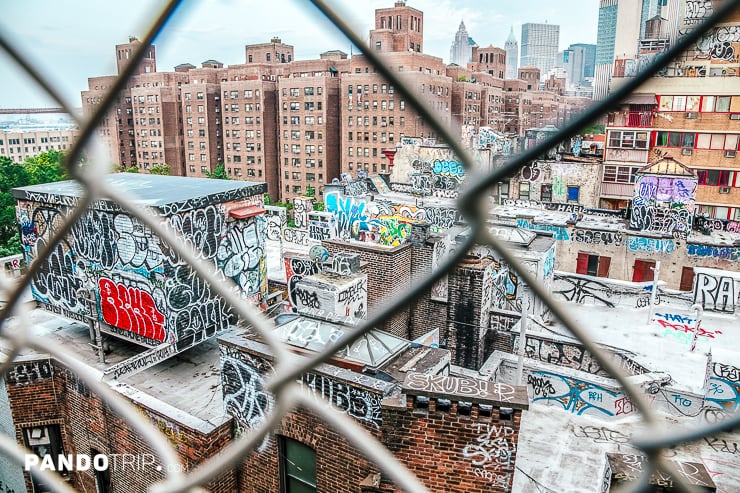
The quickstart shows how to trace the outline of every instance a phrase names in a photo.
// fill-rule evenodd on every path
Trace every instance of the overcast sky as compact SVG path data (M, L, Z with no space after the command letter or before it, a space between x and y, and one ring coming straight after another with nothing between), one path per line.
M54 77L71 106L80 107L80 91L87 87L87 77L115 74L114 45L127 41L129 35L143 37L151 17L164 3L160 0L68 0L53 2L46 0L4 2L0 31L43 67L44 72ZM268 42L272 36L280 36L285 43L294 45L297 59L317 58L319 53L333 48L350 52L350 44L333 26L318 16L311 2L296 0L202 0L185 2L156 41L158 71L171 71L176 64L187 62L199 66L202 61L212 58L227 64L244 63L244 44ZM407 4L424 12L424 52L449 60L449 50L461 19L465 22L469 33L480 46L494 45L502 47L513 24L517 40L521 34L521 24L527 22L547 22L561 25L560 50L572 43L596 43L598 4L597 0L409 0ZM0 50L0 108L19 107L55 106L26 76L22 76L13 63ZM355 28L365 37L373 26L375 9L393 6L395 0L333 0L333 4L349 18Z

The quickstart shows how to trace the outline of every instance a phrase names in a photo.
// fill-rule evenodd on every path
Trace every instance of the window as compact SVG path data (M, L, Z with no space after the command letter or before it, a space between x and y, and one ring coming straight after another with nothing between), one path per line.
M567 201L570 202L578 202L579 198L579 187L577 186L568 186L567 189Z
M543 184L542 186L541 184L540 200L544 202L551 202L552 200L552 184Z
M648 149L648 132L630 131L609 131L608 147L612 148L633 149Z
M529 200L530 196L530 183L528 182L521 182L519 185L519 198L523 200Z
M610 257L594 255L583 252L579 252L577 259L576 273L578 274L602 277L608 277L611 258Z
M299 88L290 88L290 96L293 97L298 97L300 93L300 92Z
M65 454L63 447L59 425L40 425L34 427L24 428L22 431L24 441L27 448L40 458L50 455L54 458L56 464L56 458ZM32 475L33 491L47 491L48 487ZM67 477L68 473L63 467L59 472L63 476Z
M315 95L314 94L314 88L312 87L305 87L304 90L304 95L309 96Z

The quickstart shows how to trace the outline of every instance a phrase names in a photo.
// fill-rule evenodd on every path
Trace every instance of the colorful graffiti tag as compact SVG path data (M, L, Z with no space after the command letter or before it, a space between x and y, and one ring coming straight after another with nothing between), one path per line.
M631 414L637 409L629 398L622 393L609 390L592 383L569 377L564 376L549 372L539 371L528 375L527 385L534 401L545 401L554 405L559 405L565 410L578 415L589 414L596 415L617 416Z

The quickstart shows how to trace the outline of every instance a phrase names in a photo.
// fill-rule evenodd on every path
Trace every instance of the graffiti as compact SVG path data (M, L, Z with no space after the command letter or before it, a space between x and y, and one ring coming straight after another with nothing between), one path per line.
M617 416L627 414L631 414L636 411L636 407L629 396L625 396L615 400L614 403L615 415Z
M265 224L265 231L266 239L270 241L281 241L283 228L287 225L287 212L285 208L272 206L265 206L266 211Z
M316 308L320 308L320 302L318 296L316 292L303 289L299 286L295 286L292 291L293 297L296 301L295 306L298 307Z
M537 162L533 162L524 166L521 170L521 177L523 181L533 182L537 180L540 176L541 172Z
M533 223L526 219L519 218L517 221L517 226L521 228L536 231L552 232L555 239L559 241L566 241L570 239L569 231L565 227L548 224L543 224Z
M11 366L7 374L7 382L11 385L26 385L42 381L50 381L53 377L53 368L50 360L44 360L21 363L17 363Z
M368 188L367 184L365 180L355 180L344 183L344 194L347 196L360 196L368 194Z
M303 277L315 274L320 272L320 265L317 263L307 258L291 257L284 257L287 286L289 301L293 307L297 307L298 301L295 295L295 289L299 281L303 280Z
M486 313L490 310L505 310L519 312L522 310L522 293L519 289L519 279L517 274L506 265L494 260L484 272L482 292L483 298L481 305L481 311L482 315Z
M695 25L701 23L704 19L712 14L713 9L711 0L685 0L684 25Z
M555 269L556 258L555 255L555 246L553 246L548 252L545 258L543 265L543 275L546 279L551 276Z
M251 296L260 292L266 277L265 253L262 248L256 221L246 225L242 224L231 226L226 234L221 240L218 246L216 257L218 267L222 269L224 275L233 280L246 296Z
M577 303L584 304L588 302L593 304L606 306L612 308L615 306L615 294L611 287L604 283L590 279L571 276L566 276L556 275L555 279L565 285L559 290L553 290L553 294L561 295L565 300Z
M647 295L636 298L635 304L635 308L644 308L650 305L651 295ZM660 295L656 293L653 305L661 305L661 299Z
M177 347L173 344L163 344L128 359L120 363L111 366L105 369L103 373L110 376L114 379L118 379L119 377L141 371L157 364L169 358L177 353Z
M624 238L622 233L617 232L597 231L577 229L574 232L573 238L574 242L598 245L607 245L622 246Z
M318 375L311 373L305 373L300 382L303 388L310 391L318 400L322 398L332 404L334 409L345 413L362 422L379 428L382 422L381 408L382 394L352 386L346 383L337 381L322 375Z
M418 373L409 373L403 385L404 389L419 391L429 395L442 394L450 394L464 398L487 398L502 402L527 402L527 398L522 389L513 387L507 384L490 382L471 378L448 377L440 375L430 375Z
M113 326L161 342L165 340L164 317L156 306L151 294L136 288L123 285L106 278L99 278L99 285L101 310L104 321Z
M551 395L555 394L555 390L550 381L543 378L534 377L531 373L528 377L527 382L528 386L531 386L533 392L535 396L540 396L545 398Z
M675 249L675 242L671 239L660 239L640 237L629 237L628 242L628 250L635 252L643 252L665 254L671 254Z
M30 246L35 244L39 237L38 231L34 222L29 219L25 211L21 213L21 217L19 221L21 229L21 237L20 237L22 245Z
M559 342L550 341L543 339L532 337L527 337L526 341L525 352L526 357L538 360L544 362L574 369L596 375L605 376L610 376L592 356L589 352L576 345ZM516 345L520 342L517 336Z
M537 395L529 383L528 387L533 395L533 402L539 401L560 405L565 410L578 415L589 414L612 416L634 411L633 407L630 411L631 402L628 398L619 393L598 386L593 383L544 371L538 371L531 374L533 382L540 383L540 379L546 380L549 384L547 388L547 395Z
M740 222L715 218L708 218L702 215L698 215L694 220L694 225L695 229L709 233L713 230L716 231L725 231L735 233L740 233Z
M732 261L734 262L740 260L740 247L717 247L708 245L694 244L687 244L687 253L689 256L702 257L710 257L719 259Z
M283 240L285 243L289 243L302 246L308 246L311 242L311 237L308 230L287 227L283 229Z
M665 314L657 313L654 319L661 327L681 333L688 334L692 333L696 331L696 323L694 319L677 314ZM707 330L700 326L698 330L698 336L714 339L716 335L720 335L723 333L719 330L715 331Z
M63 240L53 249L47 262L43 264L32 285L32 291L36 298L43 302L54 305L74 313L85 313L86 309L77 293L83 286L83 282L77 274L77 267L74 262L72 252L68 243ZM45 248L46 240L42 237L39 241L39 248Z
M319 212L315 212L313 213L309 213L309 224L308 229L310 238L318 241L335 238L337 234L334 216L332 214Z
M503 199L503 205L509 206L513 206L519 208L541 209L545 208L541 202L528 200L516 199Z
M701 304L704 309L723 312L734 312L736 307L737 302L736 283L740 286L740 282L734 278L725 276L716 276L703 272L697 273L694 289L694 303Z
M307 229L308 225L308 213L313 210L313 200L309 198L299 198L297 197L293 199L293 218L296 229Z
M596 443L613 443L622 444L630 442L630 437L617 430L612 430L606 427L586 426L574 426L571 433L578 438L586 438Z
M451 252L450 238L446 236L437 241L434 245L432 255L431 271L435 272ZM448 301L448 297L449 279L448 275L444 275L437 281L432 286L430 295L432 300L443 301Z
M736 25L726 25L728 26L715 27L706 32L696 43L697 51L705 57L709 57L713 59L728 61L735 61L735 49L733 46L740 42L740 26Z
M712 367L712 374L708 381L708 385L706 397L706 403L721 410L723 413L730 413L740 409L740 377L740 368L730 365L719 363L714 363Z
M326 194L325 206L327 211L333 213L337 219L338 235L344 239L349 239L355 223L360 221L364 222L369 219L369 213L366 209L366 203L360 200L356 200L351 197L340 197L337 193Z
M730 455L740 455L739 443L731 442L727 440L715 437L704 437L705 442L716 452L722 453Z
M267 361L255 357L247 353L242 353L231 347L219 344L221 368L223 398L225 411L235 418L241 424L250 429L258 426L264 421L274 405L273 398L264 387L264 379L266 375L272 373L272 367Z
M475 443L470 443L465 446L462 451L463 457L470 460L473 467L487 469L495 473L502 470L506 471L511 467L512 457L516 452L515 433L513 428L505 425L497 425L490 423L476 423L477 431L480 435L476 439Z

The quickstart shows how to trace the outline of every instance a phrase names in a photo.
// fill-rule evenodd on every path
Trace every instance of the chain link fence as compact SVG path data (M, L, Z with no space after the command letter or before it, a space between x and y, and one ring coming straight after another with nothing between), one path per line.
M402 489L409 492L430 491L377 440L371 439L355 421L306 396L296 382L303 374L331 357L335 347L329 347L309 359L293 355L274 334L271 325L257 309L244 303L173 229L159 222L145 210L102 180L107 172L102 152L95 148L94 133L148 49L180 4L179 0L171 0L156 18L140 46L94 113L85 121L78 121L82 133L67 156L66 167L69 174L85 190L77 205L20 279L1 281L7 302L0 310L0 336L12 349L0 366L0 374L6 374L16 356L26 348L49 354L71 370L149 443L167 472L166 480L151 487L154 492L197 491L224 470L238 465L291 410L299 406L310 409L336 429ZM64 350L44 339L30 337L28 314L21 302L22 295L51 253L93 202L103 197L116 202L162 238L230 305L243 322L249 324L271 348L276 358L275 373L266 387L276 398L271 414L260 426L234 441L219 454L188 473L182 472L177 455L166 439L133 405L100 381L95 372ZM739 427L740 416L730 415L725 421L701 427L662 429L640 390L632 384L605 351L591 341L586 333L514 257L485 227L490 189L499 182L513 176L522 167L566 139L574 136L617 104L694 43L714 25L740 6L740 2L734 0L722 2L709 19L679 39L677 43L617 91L565 125L563 129L538 145L514 157L497 170L484 176L477 174L470 154L409 86L385 65L381 55L367 49L365 55L377 70L406 100L461 160L469 177L466 189L459 195L458 206L472 232L458 249L438 269L408 292L386 303L383 311L345 334L336 343L337 348L352 344L372 328L389 319L395 312L411 303L458 263L475 243L492 247L562 324L575 335L605 370L620 383L635 404L650 432L632 443L650 459L641 478L629 486L631 491L648 491L650 475L659 470L671 476L676 490L684 492L695 491L661 455L664 449ZM14 40L0 32L0 46L46 93L72 116L76 113L66 106L53 81L47 79L30 63ZM364 46L363 39L336 10L321 0L314 0L305 8L316 8L357 46ZM22 465L25 454L30 453L9 437L0 435L0 451ZM35 467L31 472L57 492L74 491L58 475ZM85 150L93 164L82 167L78 163ZM11 316L19 322L12 327L7 321Z

